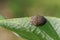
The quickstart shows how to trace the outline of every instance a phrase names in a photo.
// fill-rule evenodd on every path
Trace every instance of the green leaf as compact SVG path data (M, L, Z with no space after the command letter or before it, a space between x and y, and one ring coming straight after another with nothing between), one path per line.
M56 23L59 23L60 19L59 21L59 17L58 19L53 17L46 17L47 21L47 23L45 25L41 26L38 27L31 24L30 21L31 18L30 17L26 17L24 18L17 18L4 20L0 20L0 26L1 26L8 29L9 30L13 31L14 32L15 32L22 37L27 39L28 40L60 40L60 36L58 35L60 35L58 31L59 28L58 29L55 27L59 27L58 24ZM56 29L57 29L57 30L56 31Z

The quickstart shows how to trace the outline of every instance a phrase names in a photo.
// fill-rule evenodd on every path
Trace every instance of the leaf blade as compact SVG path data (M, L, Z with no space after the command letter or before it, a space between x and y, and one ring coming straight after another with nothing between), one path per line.
M53 40L54 39L54 40L59 40L60 39L56 32L55 31L51 24L49 23L49 21L44 26L37 27L33 25L30 23L30 17L28 18L27 16L26 18L7 19L7 20L0 20L0 25L4 25L5 28L9 29L9 30L11 30L17 33L17 34L19 34L20 36L23 36L23 34L25 35L24 38L28 39L28 40L48 40L49 39L49 40ZM27 32L29 35L27 35ZM28 36L27 38L26 36ZM15 29L15 30L14 29ZM48 31L49 30L49 31ZM23 33L24 32L24 33ZM25 32L26 32L26 33ZM24 33L25 33L25 34ZM33 36L32 36L33 35ZM30 37L31 36L31 37ZM55 37L56 36L56 37Z

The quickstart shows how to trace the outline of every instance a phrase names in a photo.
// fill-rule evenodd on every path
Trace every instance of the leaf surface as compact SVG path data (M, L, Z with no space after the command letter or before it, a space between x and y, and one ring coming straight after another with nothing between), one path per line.
M60 20L59 18L51 17L44 17L47 19L47 23L45 25L41 26L35 26L31 24L30 19L32 18L28 17L24 17L26 18L18 18L10 19L0 20L0 26L1 26L8 29L9 30L10 30L17 33L18 35L28 40L60 40L60 36L58 35L60 35L59 32L60 34L59 29L59 25L58 24Z

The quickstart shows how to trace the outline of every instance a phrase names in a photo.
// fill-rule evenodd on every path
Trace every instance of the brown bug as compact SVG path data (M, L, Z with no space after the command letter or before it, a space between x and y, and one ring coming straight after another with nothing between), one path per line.
M45 17L37 15L38 16L34 16L31 18L31 22L33 25L40 26L44 25L47 21Z

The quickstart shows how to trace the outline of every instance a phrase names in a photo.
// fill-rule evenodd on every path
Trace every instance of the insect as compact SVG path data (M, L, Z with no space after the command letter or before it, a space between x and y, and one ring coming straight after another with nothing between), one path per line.
M47 21L45 17L43 16L38 15L36 16L31 17L31 20L30 20L33 25L40 26L44 25Z

